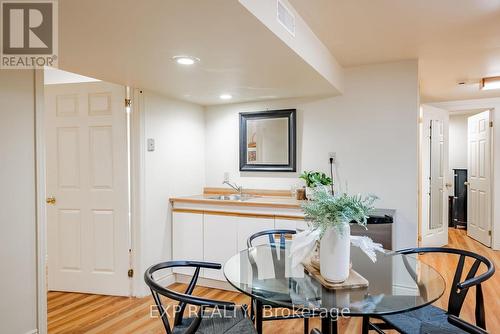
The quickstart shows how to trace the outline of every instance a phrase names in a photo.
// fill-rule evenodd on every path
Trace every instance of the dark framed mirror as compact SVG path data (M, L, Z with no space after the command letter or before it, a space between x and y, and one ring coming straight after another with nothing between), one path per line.
M240 153L240 171L292 172L296 172L296 109L287 109L285 110L274 110L258 112L250 112L240 113Z

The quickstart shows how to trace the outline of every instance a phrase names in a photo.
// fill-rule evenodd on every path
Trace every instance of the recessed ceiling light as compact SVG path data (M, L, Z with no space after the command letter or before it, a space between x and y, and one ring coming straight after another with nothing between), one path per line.
M178 64L183 65L192 65L200 61L200 59L195 57L189 56L175 56L171 58Z
M482 78L479 86L481 90L487 90L496 89L500 89L500 76L496 76L494 77L490 77Z
M228 100L232 98L232 95L230 94L222 94L218 97L223 100Z

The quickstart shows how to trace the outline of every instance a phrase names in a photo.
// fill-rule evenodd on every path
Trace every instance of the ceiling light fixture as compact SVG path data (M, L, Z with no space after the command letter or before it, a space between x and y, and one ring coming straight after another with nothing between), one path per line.
M481 90L485 90L500 89L500 76L496 76L494 77L486 77L481 79L480 82L479 86Z
M232 99L232 95L228 94L222 94L218 97L223 100L227 100Z
M183 65L192 65L200 61L200 59L195 57L189 56L175 56L171 58L178 64Z

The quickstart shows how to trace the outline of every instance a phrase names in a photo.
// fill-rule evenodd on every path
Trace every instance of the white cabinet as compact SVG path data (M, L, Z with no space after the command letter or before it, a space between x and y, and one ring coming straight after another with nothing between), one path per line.
M303 229L305 222L300 219L276 219L271 215L233 214L216 214L205 211L191 212L186 211L173 211L173 260L194 260L219 263L223 266L227 260L239 252L247 248L247 240L253 234L264 230L279 229ZM201 277L217 280L226 281L222 270L210 270L206 269L201 271ZM177 268L173 272L190 275L194 271L190 269ZM268 238L262 237L255 240L254 245L268 243Z
M238 219L238 228L237 243L238 251L241 251L247 248L247 241L249 237L255 233L266 230L270 230L274 229L274 218L247 217L233 217ZM260 237L253 242L254 246L261 244L268 244L268 238L264 237Z
M237 253L237 238L238 220L233 216L221 215L205 214L204 217L204 261L220 263L222 266L232 256ZM203 277L219 280L225 280L223 270L204 270Z
M292 219L286 218L288 219L280 218L276 218L275 221L275 228L278 229L283 229L298 230L299 232L305 230L307 227L307 222L303 219L297 218L299 219Z
M173 212L173 260L190 260L203 261L203 213ZM194 269L175 268L173 272L191 275Z

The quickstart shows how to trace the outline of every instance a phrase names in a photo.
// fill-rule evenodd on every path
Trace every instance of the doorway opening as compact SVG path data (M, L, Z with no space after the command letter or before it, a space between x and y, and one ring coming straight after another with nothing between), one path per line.
M450 182L449 195L449 207L450 218L448 223L449 227L466 229L468 236L490 247L491 239L492 221L491 217L492 179L491 167L493 154L491 140L491 128L493 124L490 109L480 109L478 110L465 110L450 112L449 125L449 166L448 173Z
M467 235L491 248L493 181L492 168L493 157L492 142L492 116L493 108L482 109L450 111L423 104L421 111L420 184L421 193L420 198L420 234L419 241L422 246L442 246L449 244L448 235L448 228L462 228L467 230Z
M45 69L44 74L44 136L46 197L45 216L46 238L45 266L47 282L45 286L49 297L52 292L65 292L125 296L132 296L131 258L132 244L130 190L130 110L125 101L129 94L126 87L55 69Z

